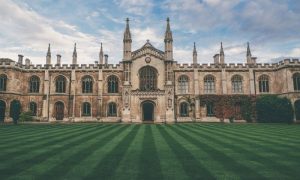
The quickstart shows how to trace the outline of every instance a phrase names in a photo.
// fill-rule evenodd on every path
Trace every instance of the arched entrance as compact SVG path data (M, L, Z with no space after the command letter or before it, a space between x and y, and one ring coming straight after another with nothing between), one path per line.
M63 120L64 116L64 104L61 102L56 102L55 105L55 114L56 120Z
M4 101L0 100L0 122L4 122L5 117L5 113L6 105Z
M296 118L295 116L296 120L300 120L300 100L296 100L294 104L295 114Z
M149 122L154 121L154 110L155 104L151 101L144 101L142 104L142 113L143 121L147 121Z
M19 117L21 110L21 106L20 101L16 100L13 100L10 105L10 116L13 120L15 123L19 118Z

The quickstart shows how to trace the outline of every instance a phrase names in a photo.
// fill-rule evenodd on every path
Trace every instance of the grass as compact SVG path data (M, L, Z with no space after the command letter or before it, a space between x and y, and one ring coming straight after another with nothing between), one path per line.
M272 124L175 124L171 125L137 124L128 125L120 124L39 124L35 125L0 125L0 179L122 179L235 179L299 179L300 157L300 125Z

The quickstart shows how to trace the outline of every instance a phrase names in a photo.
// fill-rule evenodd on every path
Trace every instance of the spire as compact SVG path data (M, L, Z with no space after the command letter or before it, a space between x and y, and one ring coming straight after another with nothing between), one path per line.
M99 64L103 64L103 54L102 41L101 44L99 55Z
M170 20L168 16L167 21L167 25L165 35L165 41L170 40L172 41L173 40L172 36L172 32L170 26Z
M196 45L194 41L193 55L193 64L196 65L197 63L197 54Z
M46 64L51 64L51 55L50 44L49 42L48 49L46 56Z
M132 41L131 36L129 25L129 18L127 18L126 21L126 28L124 33L123 46L123 60L131 60L131 45Z
M222 42L221 42L220 55L222 56L223 55L224 57L224 52Z
M73 56L77 56L76 46L76 42L74 45Z
M197 55L196 45L194 41L193 55Z
M129 25L129 18L126 18L126 28L124 34L124 40L123 38L124 42L126 40L131 40L131 35Z
M222 43L221 41L220 55L220 63L223 64L225 63L225 56Z
M252 56L251 53L249 42L247 42L247 55L245 56L249 57L247 56L251 57Z
M50 56L51 57L50 44L50 42L48 46L47 56Z
M72 64L77 64L77 55L76 46L76 42L74 45L73 55L73 59Z

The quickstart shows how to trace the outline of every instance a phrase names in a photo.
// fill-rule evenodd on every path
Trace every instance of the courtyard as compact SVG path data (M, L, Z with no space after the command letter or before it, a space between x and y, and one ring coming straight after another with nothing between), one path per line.
M76 123L74 124L34 124L0 125L0 179L107 179L267 179L299 179L300 155L300 125L276 124L205 124L201 123L179 124L122 124Z

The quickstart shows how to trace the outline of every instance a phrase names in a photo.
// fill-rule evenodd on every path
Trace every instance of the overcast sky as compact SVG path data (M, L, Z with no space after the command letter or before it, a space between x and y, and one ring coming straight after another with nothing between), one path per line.
M250 42L252 55L258 57L258 62L270 62L287 57L300 57L300 0L294 0L190 0L77 0L0 0L0 57L6 57L17 61L17 55L21 54L30 59L36 64L44 64L48 43L51 43L52 63L56 63L56 54L62 54L62 63L71 63L73 47L77 42L78 61L80 64L91 63L97 60L101 41L103 43L104 53L109 55L109 63L117 63L122 60L123 33L125 26L125 18L130 17L130 25L133 42L133 50L140 48L148 39L157 48L163 50L164 44L163 40L166 26L166 18L170 17L171 28L173 32L174 46L174 59L180 63L192 63L192 56L193 42L196 42L198 53L198 62L203 63L212 63L214 54L219 52L221 40L223 44L225 53L225 61L229 63L244 63L246 54L246 42Z

